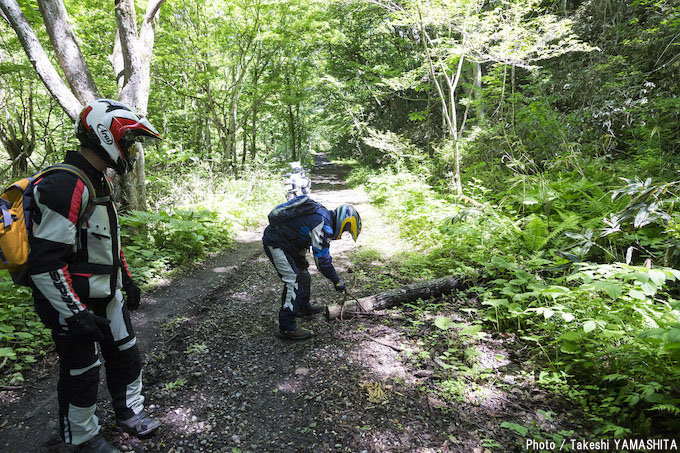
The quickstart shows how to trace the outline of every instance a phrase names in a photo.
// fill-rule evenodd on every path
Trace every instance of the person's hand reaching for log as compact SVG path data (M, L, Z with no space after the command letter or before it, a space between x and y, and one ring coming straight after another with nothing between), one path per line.
M345 282L341 279L333 286L335 286L335 290L339 292L347 292L347 290Z

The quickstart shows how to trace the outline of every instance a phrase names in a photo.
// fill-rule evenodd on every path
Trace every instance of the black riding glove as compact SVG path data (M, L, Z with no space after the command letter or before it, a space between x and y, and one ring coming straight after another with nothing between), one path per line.
M102 329L107 327L110 323L110 320L96 315L86 310L83 310L68 318L65 319L70 332L77 336L86 337L95 341L100 341L104 340Z
M127 297L127 307L129 311L133 311L138 309L140 304L141 298L141 291L139 287L130 280L128 283L123 286L122 290L126 293Z
M339 280L334 286L335 286L335 290L339 292L345 292L346 290L346 286L343 280Z

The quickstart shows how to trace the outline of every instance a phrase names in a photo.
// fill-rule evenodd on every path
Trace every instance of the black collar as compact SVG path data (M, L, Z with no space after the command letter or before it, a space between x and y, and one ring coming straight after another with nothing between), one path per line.
M79 152L75 151L67 151L64 161L65 163L73 165L82 170L95 185L100 185L103 181L104 173L99 171L90 164Z

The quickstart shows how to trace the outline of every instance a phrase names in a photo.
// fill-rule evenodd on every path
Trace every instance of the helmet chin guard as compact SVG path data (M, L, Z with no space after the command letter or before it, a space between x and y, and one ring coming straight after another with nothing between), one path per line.
M109 99L98 99L87 103L81 112L75 124L75 131L81 145L92 150L120 175L124 174L132 170L135 160L133 143L140 142L161 140L161 136L145 117L139 116L128 106L118 101Z
M334 234L332 239L339 239L345 231L350 232L355 243L361 231L362 224L359 214L353 206L349 205L340 205L334 211L335 215Z

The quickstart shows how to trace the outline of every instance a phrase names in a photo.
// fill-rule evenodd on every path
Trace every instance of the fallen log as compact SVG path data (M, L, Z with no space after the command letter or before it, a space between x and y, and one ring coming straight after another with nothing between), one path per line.
M428 299L453 292L453 291L462 287L462 279L450 276L433 280L411 284L380 293L355 300L349 300L345 302L344 307L340 304L334 304L326 307L326 317L328 320L340 318L342 310L342 318L349 317L359 313L394 307L405 303L414 301L418 299Z

